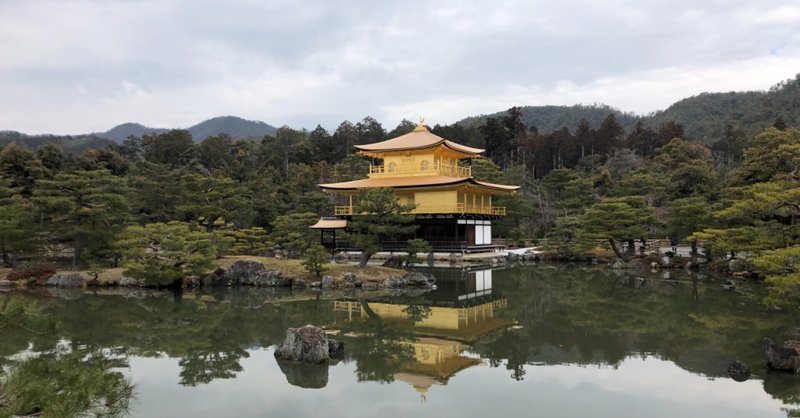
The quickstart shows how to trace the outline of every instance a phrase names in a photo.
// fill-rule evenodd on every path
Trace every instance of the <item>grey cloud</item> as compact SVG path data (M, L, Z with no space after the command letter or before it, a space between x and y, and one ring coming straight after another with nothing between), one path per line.
M184 119L212 116L217 112L264 120L270 123L312 127L320 122L334 128L343 119L357 120L366 115L387 119L387 125L409 116L388 111L426 103L492 102L508 108L516 98L553 97L567 82L571 96L590 101L609 101L595 94L610 89L610 98L625 98L626 80L642 80L668 70L676 83L694 79L769 58L771 64L784 66L785 79L793 75L796 51L800 48L800 2L772 0L759 2L733 1L510 1L395 2L263 1L64 1L0 2L0 41L4 46L0 69L0 89L23 97L0 97L0 129L66 133L106 129L115 121L133 120L152 125L185 126L198 121ZM767 86L780 80L731 80L729 90L755 85ZM650 111L639 100L608 104L634 111ZM663 90L694 95L687 84L641 92L652 95ZM504 92L523 90L528 95L501 97ZM45 101L61 103L57 115ZM611 79L615 85L596 88Z

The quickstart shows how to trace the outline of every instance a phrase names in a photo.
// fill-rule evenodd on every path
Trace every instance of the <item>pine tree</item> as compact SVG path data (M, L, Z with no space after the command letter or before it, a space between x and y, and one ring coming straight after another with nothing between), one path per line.
M123 226L128 217L128 206L125 194L125 183L123 178L113 176L108 170L94 170L92 171L77 171L57 173L52 180L42 180L38 182L33 200L40 212L46 229L56 232L60 239L72 241L74 253L73 264L78 265L82 260L84 247L94 256L100 255L101 251L107 249L114 236Z
M406 205L400 204L393 190L385 188L360 189L353 208L356 214L350 222L352 233L350 240L354 245L362 250L362 255L359 266L363 268L374 253L380 250L381 241L396 240L403 236L414 232L417 226L412 224L415 216L410 213L416 205Z
M214 267L213 263L217 250L209 234L201 230L193 230L189 224L178 222L148 224L144 226L128 226L122 232L116 245L123 256L123 266L127 268L127 273L132 277L144 280L148 285L163 286L180 286L184 278L203 275Z

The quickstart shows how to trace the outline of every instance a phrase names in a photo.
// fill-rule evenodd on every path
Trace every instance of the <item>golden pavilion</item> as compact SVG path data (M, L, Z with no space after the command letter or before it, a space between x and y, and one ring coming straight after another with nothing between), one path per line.
M362 188L393 188L401 204L416 204L412 212L416 217L417 230L413 238L425 239L436 251L492 249L492 221L506 215L506 207L494 206L494 197L499 194L514 193L520 186L495 184L475 180L472 176L471 166L463 163L482 156L483 150L462 145L432 134L421 122L411 133L380 142L355 146L360 154L373 159L367 178L339 183L319 184L322 189L337 194L345 205L335 206L334 217L321 219L312 229L333 230L346 228L346 221L355 215L353 200Z

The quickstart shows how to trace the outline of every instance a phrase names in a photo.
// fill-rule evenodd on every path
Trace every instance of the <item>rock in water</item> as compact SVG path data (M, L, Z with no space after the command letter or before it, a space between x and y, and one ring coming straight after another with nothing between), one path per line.
M411 286L424 287L429 287L433 285L436 281L435 277L419 272L412 272L407 275L407 285Z
M390 276L382 282L382 287L392 289L400 288L404 288L407 284L407 280L405 278L396 276Z
M750 370L748 366L743 363L739 361L733 361L728 367L727 372L730 377L736 381L740 382L745 381L749 378L750 374Z
M250 285L260 287L287 287L291 285L291 280L284 277L280 271L267 269L262 263L252 260L238 260L228 268L218 268L209 276L202 280L204 284L218 287L223 286Z
M796 374L800 374L800 342L796 341L786 341L783 347L778 346L770 338L764 338L764 352L767 359L767 364L770 369L789 371Z
M281 359L316 364L327 363L331 358L331 347L335 353L340 352L343 347L342 343L335 340L329 340L325 332L321 328L311 325L307 325L299 328L288 328L284 342L277 347L275 352L275 356Z
M309 389L316 389L323 388L328 384L329 370L328 364L308 364L289 361L278 358L276 359L280 369L284 374L289 384L302 388Z

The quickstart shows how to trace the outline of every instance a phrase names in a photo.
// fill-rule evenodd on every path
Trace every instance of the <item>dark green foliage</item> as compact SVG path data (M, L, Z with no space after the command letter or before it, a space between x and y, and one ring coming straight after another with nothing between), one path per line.
M417 263L421 261L417 254L422 253L428 253L431 251L431 247L428 242L422 239L411 239L407 241L407 246L405 251L407 252L408 256L406 260L406 265Z
M667 231L668 235L677 239L682 240L690 236L696 231L700 231L710 226L712 223L711 207L704 198L697 196L685 198L677 199L671 202L668 208ZM693 255L697 255L697 239L691 239Z
M73 264L77 265L82 260L83 250L87 250L89 256L96 257L108 256L106 251L117 233L121 230L128 218L128 206L124 178L114 176L106 170L58 172L51 180L42 180L37 183L37 189L32 200L39 212L39 218L45 222L46 229L57 234L58 239L71 241L74 252Z
M293 213L286 215L281 215L276 217L272 224L273 229L270 235L273 242L283 249L291 251L302 252L319 240L319 236L318 231L309 228L320 219L317 213L305 212L301 213Z
M744 160L741 166L731 176L732 184L741 185L778 180L791 179L793 175L797 175L797 170L800 165L800 130L794 130L780 131L774 128L770 128L756 136L748 148L744 152Z
M159 286L168 286L179 285L184 278L201 276L214 268L213 260L218 252L210 234L204 231L193 230L189 224L177 222L165 223L148 224L144 226L128 226L119 236L116 246L123 257L123 266L127 268L127 274L135 278L144 280L148 285Z
M372 255L379 250L381 241L396 241L403 236L414 232L417 226L412 224L415 216L409 213L416 206L400 204L392 189L376 188L374 189L361 189L355 199L354 210L358 215L354 216L350 222L352 233L350 240L356 247L362 249L362 256L359 267L364 267Z
M30 149L37 149L48 144L56 145L69 154L76 155L88 149L102 148L112 146L114 142L93 134L72 136L66 135L28 135L23 133L12 131L0 131L0 148L4 147L12 143L15 143L26 147Z
M20 254L27 252L32 252L35 248L35 240L37 229L32 205L29 199L24 198L21 194L22 187L10 187L10 181L0 176L0 252L4 266L15 268Z
M718 178L710 152L706 147L676 138L671 141L665 146L661 148L654 159L655 164L660 165L659 170L666 179L665 190L669 199L676 199L694 196L708 196L713 193L718 185Z
M142 155L144 159L153 163L166 165L174 168L186 164L195 157L196 151L191 134L185 130L172 130L163 134L151 135L144 135L141 140Z
M260 255L266 252L270 249L272 244L269 240L269 237L265 229L260 227L251 227L253 228L240 229L233 232L233 237L234 241L230 249L231 253L241 255Z
M635 121L635 116L604 105L587 106L581 105L573 106L523 106L519 108L522 123L528 128L533 127L540 132L551 132L565 127L570 130L577 130L581 120L586 120L590 126L599 126L609 114L613 114L623 127L631 126ZM500 112L484 116L467 118L457 123L458 125L471 126L478 126L484 123L487 118L499 118L506 112Z
M327 271L326 265L331 261L331 253L324 247L318 244L314 244L308 248L305 252L303 260L301 263L308 272L315 274L318 279L323 272Z
M185 174L180 179L182 195L180 200L181 204L176 206L175 211L184 222L194 222L210 231L222 224L230 222L238 226L249 225L253 215L247 210L247 206L236 181L227 177L210 176L197 174Z
M137 217L140 224L156 222L166 222L177 219L177 207L182 204L183 192L179 181L180 175L180 170L170 168L166 166L145 161L140 161L132 167L127 177L129 191L129 201L132 213Z
M29 197L33 194L34 184L37 180L44 178L48 173L41 161L37 158L36 154L26 147L19 145L15 143L11 143L3 148L0 152L0 176L7 181L7 186L18 189L20 195L24 197Z
M615 254L623 260L629 260L633 253L633 246L629 246L627 254L623 254L620 250L618 245L619 241L626 241L630 243L640 238L650 235L651 229L656 223L652 207L647 205L644 198L639 196L631 196L620 198L609 198L595 204L588 208L582 218L580 232L586 239L607 240Z

